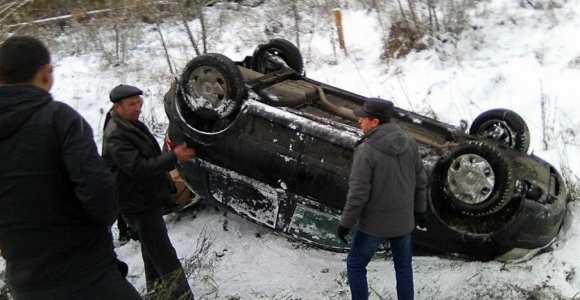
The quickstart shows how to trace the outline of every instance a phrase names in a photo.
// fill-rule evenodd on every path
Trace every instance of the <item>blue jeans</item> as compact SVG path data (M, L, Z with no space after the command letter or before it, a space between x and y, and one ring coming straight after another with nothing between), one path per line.
M399 300L410 300L414 299L413 275L412 266L412 258L411 235L407 234L402 236L388 238L371 236L356 230L347 259L347 265L348 277L352 298L354 300L368 299L367 266L380 245L387 241L390 243L396 276L396 283L397 295Z

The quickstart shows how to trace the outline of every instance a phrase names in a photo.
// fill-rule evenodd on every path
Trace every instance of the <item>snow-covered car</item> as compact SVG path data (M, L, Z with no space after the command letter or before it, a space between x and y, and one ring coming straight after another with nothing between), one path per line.
M335 233L346 197L354 147L362 134L352 110L362 105L365 97L304 77L302 56L297 48L286 40L276 39L257 47L255 52L238 63L221 54L208 54L192 59L173 83L165 98L165 109L170 122L166 138L169 146L185 142L197 148L197 157L176 167L187 186L196 194L250 220L296 239L328 249L343 250L349 246L336 239ZM426 231L413 231L414 250L421 253L452 254L471 259L490 260L514 250L540 248L550 244L559 232L566 210L566 188L558 171L544 160L527 152L531 139L526 123L517 113L506 109L494 109L481 113L471 124L457 127L396 107L392 122L399 124L417 142L430 178L428 190L428 225Z

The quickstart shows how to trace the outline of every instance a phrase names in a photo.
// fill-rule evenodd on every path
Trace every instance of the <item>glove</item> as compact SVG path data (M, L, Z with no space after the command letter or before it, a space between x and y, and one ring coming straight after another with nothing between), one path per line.
M338 236L340 240L347 244L349 244L349 243L346 238L346 235L349 233L350 229L351 228L347 228L340 225L338 228L337 233Z
M414 218L417 230L426 231L427 229L427 213L425 212L423 213L414 213Z

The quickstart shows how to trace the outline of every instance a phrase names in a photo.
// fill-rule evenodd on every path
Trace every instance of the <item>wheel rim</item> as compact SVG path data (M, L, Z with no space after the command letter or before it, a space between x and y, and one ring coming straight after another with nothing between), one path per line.
M495 183L495 175L489 162L479 155L473 154L466 154L459 156L453 160L449 168L447 178L448 176L449 189L452 194L460 201L470 204L478 204L487 200L493 191Z
M482 126L482 130L480 130L479 135L486 138L500 142L513 149L516 145L516 140L515 136L516 134L505 122L494 120L488 122Z
M190 90L194 96L192 100L196 102L197 106L214 109L219 107L227 100L227 96L229 92L229 87L223 74L216 68L208 66L205 66L194 69L189 78L188 83L190 87Z

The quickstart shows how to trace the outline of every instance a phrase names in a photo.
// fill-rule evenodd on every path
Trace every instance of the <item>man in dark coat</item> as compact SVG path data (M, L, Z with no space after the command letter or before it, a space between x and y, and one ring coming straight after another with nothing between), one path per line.
M338 230L339 238L344 240L351 227L358 223L358 228L354 236L347 259L347 269L352 299L368 299L368 287L366 275L366 267L379 246L386 241L390 242L397 281L397 291L398 299L413 299L414 295L412 265L411 233L415 227L415 218L419 227L425 227L426 219L426 189L427 177L416 142L404 133L400 127L390 121L394 107L391 101L370 97L361 108L355 109L354 113L359 119L364 136L363 140L355 149L352 168L349 180L349 190Z
M13 298L18 299L141 299L140 295L124 277L127 265L117 260L109 227L114 223L119 209L114 178L97 152L91 127L76 111L67 105L53 100L49 92L53 82L52 67L49 53L45 46L35 38L24 36L14 36L7 39L0 48L0 250L6 261L6 279Z
M171 200L170 192L174 187L169 171L174 169L176 163L191 159L195 154L195 149L187 147L185 143L178 146L172 151L162 153L158 143L145 124L139 121L143 101L141 97L143 91L131 85L119 85L110 92L110 99L113 103L113 108L110 113L110 120L105 126L102 155L110 168L117 176L117 185L122 216L132 230L136 232L140 241L145 270L147 288L150 293L171 292L171 299L193 299L193 295L189 286L180 262L168 236L163 216L163 209Z

